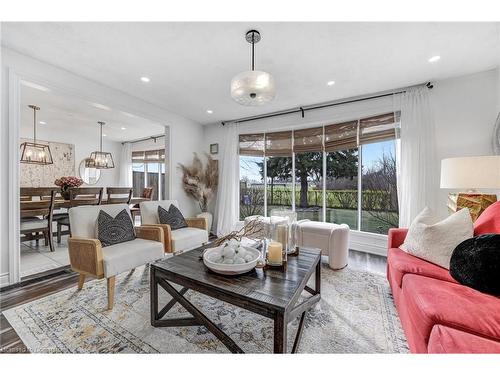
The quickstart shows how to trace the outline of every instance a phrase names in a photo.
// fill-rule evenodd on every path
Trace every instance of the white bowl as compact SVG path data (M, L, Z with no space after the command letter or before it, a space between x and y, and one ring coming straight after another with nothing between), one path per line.
M223 245L218 247L212 248L206 250L203 256L204 263L208 268L214 272L225 275L233 275L242 274L251 271L256 265L261 255L260 251L254 248L242 246L245 250L253 256L252 261L246 263L238 264L227 264L217 263L212 261L214 253L222 251Z

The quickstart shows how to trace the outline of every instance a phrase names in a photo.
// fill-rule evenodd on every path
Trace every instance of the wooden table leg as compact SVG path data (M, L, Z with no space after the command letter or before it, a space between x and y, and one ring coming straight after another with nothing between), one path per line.
M285 317L283 313L277 313L274 319L274 353L286 353L287 349L287 323Z
M156 322L158 319L158 284L156 279L155 270L153 267L150 267L150 322L152 326L157 326Z
M316 264L315 277L315 290L318 295L321 291L321 260L319 260L317 266Z

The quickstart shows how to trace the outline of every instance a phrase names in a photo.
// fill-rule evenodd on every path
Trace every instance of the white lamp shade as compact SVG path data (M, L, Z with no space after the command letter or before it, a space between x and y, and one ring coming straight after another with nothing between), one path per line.
M274 78L268 73L261 71L247 71L240 73L233 78L231 82L231 97L237 102L242 105L249 106L258 106L266 103L274 99L275 95L275 87Z
M443 159L441 162L441 180L440 184L441 188L452 189L500 189L500 156L477 156L473 157L463 157Z

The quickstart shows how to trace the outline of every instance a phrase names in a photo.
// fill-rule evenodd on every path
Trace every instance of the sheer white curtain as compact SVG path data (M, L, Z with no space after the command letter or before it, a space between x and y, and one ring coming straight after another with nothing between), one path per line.
M426 206L435 208L436 196L438 187L437 182L437 174L439 162L435 159L435 127L429 100L429 90L426 86L408 89L401 97L401 121L400 138L397 144L397 176L399 211L399 227L408 227L417 214Z
M218 195L217 200L218 204L217 211L217 232L218 236L222 236L228 234L234 227L239 217L238 213L239 205L239 169L238 146L238 133L237 124L229 124L224 127L225 135L220 162L220 171Z
M126 187L132 187L133 182L132 181L132 158L131 143L124 143L122 146L120 158L119 171L119 186Z

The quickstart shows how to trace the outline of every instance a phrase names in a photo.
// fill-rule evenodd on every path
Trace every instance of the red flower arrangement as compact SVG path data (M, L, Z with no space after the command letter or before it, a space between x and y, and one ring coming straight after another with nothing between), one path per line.
M54 183L57 186L61 187L61 194L65 199L69 199L69 189L73 187L77 187L81 186L84 182L83 180L77 177L73 176L66 176L55 180Z

